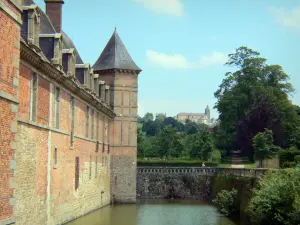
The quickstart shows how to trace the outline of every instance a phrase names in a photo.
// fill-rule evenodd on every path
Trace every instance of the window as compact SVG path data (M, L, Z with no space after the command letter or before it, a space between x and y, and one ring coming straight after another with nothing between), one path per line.
M89 131L89 113L90 109L88 105L86 108L86 136L88 139Z
M92 116L91 114L92 118L92 123L91 121L92 125L91 123L92 128L91 133L91 139L94 139L94 111L92 108Z
M54 152L54 168L57 168L58 166L58 151L57 147L55 147Z
M31 100L30 115L30 119L35 122L36 122L37 112L37 99L38 83L38 76L37 74L33 74L32 76L31 85Z
M98 173L98 156L96 156L95 163L95 177L97 177Z
M73 96L71 96L71 102L70 100L71 106L71 131L70 144L72 148L74 144L74 127L75 111L75 100Z
M103 144L102 147L103 145L102 152L106 151L105 150L105 117L103 117L103 124L102 122L103 126Z
M97 111L96 118L96 140L99 140L99 114Z
M89 179L91 179L92 175L92 155L90 155L90 164L89 175Z
M61 88L57 87L55 89L55 128L58 129L59 129L59 121L60 123L59 119L60 121L59 115L60 117L60 89Z
M80 167L79 161L79 157L76 157L75 164L75 190L77 190L79 186L79 165Z

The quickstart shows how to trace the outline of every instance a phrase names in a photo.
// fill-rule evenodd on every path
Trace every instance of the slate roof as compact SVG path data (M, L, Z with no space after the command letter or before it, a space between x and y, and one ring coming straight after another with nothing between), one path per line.
M39 8L40 18L40 34L52 34L56 33L54 26L53 26L51 21L47 15L40 9Z
M35 4L33 0L23 0L23 6L28 6L34 4Z
M83 61L80 56L73 42L67 35L64 31L62 34L63 45L63 49L75 48L73 49L75 49L76 57L76 64L83 64Z
M100 70L113 69L127 69L137 71L141 71L141 70L135 63L132 59L128 52L126 48L115 29L115 30L112 36L96 62L93 66L94 71Z

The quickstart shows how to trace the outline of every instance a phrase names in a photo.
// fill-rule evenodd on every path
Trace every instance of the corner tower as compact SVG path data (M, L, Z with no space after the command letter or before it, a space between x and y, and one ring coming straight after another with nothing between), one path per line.
M109 103L116 115L115 119L110 122L110 158L111 180L111 192L113 201L123 203L132 203L136 202L136 168L137 146L137 105L138 83L138 75L142 70L135 64L115 29L113 34L97 61L93 66L94 72L100 75L100 79L110 86Z

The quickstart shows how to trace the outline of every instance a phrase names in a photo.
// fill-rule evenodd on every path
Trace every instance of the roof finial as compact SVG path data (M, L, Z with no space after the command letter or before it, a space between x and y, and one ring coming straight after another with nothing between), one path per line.
M116 24L115 26L115 32L116 30Z

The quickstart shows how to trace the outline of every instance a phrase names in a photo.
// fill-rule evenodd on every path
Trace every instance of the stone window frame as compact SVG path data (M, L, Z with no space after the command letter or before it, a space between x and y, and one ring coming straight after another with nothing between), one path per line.
M92 175L92 155L90 155L90 163L89 167L90 165L89 172L89 178L91 181Z
M94 132L94 127L95 129L94 124L95 120L94 119L95 115L95 111L92 107L91 112L91 121L92 119L91 124L91 139L94 140L95 139Z
M70 115L71 113L70 118L71 124L70 141L70 145L72 149L74 146L74 138L75 122L75 97L71 95L70 98Z
M103 145L102 143L102 153L106 152L105 151L105 137L106 139L105 132L105 123L106 119L104 115L103 117L103 121L102 126L103 131L102 136L103 143L102 141Z
M67 59L68 69L66 73L68 77L75 77L76 68L75 64L76 66L76 55L75 48L72 48L68 49L62 49L62 54L67 54Z
M38 10L38 6L35 4L33 4L29 6L24 6L23 8L24 12L26 9L28 12L28 28L27 32L28 34L27 41L29 45L34 48L38 51L40 51L39 39L40 31L40 14Z
M37 114L38 96L38 84L39 80L38 75L37 73L32 73L31 77L30 86L30 120L34 122L38 121L37 120Z
M99 176L98 175L98 157L96 154L95 159L95 177Z
M53 168L56 169L58 168L58 147L56 146L54 146L54 153L53 160L54 158Z
M54 128L59 129L60 129L60 103L61 95L61 91L60 87L56 86L55 85L54 94Z
M77 191L79 187L79 183L80 169L80 160L79 156L76 156L75 161L75 183L74 181L75 185L75 191Z
M89 136L89 122L90 114L89 116L90 108L89 106L86 106L86 119L85 117L86 122L85 127L86 125L85 130L86 131L85 134L86 138L90 137Z
M96 115L96 139L98 142L99 138L99 126L100 128L99 124L100 120L99 122L100 118L100 114L97 110Z
M63 46L62 41L62 35L60 34L58 34L54 36L54 55L51 61L52 64L59 67L61 70L62 68L62 44Z
M99 74L94 74L94 91L95 95L99 98L100 97L99 94L99 85L100 87L99 80Z

